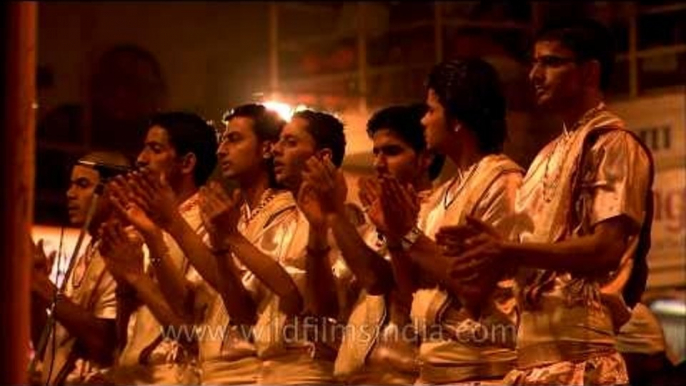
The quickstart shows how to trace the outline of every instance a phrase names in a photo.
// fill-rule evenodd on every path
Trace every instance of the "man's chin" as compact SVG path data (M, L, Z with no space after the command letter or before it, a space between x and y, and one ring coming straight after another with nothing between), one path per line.
M222 177L226 179L233 179L236 177L236 173L235 173L232 171L228 171L222 170Z
M552 98L548 93L535 97L535 102L537 107L541 109L552 109L554 110L560 107L561 104L559 98Z

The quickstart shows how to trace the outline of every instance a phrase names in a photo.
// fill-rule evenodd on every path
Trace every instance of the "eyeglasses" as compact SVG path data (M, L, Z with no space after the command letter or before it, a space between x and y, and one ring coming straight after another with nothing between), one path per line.
M558 68L564 65L569 63L573 63L577 62L577 59L572 57L563 57L551 55L545 55L537 58L532 58L530 63L530 67L540 66L546 68Z

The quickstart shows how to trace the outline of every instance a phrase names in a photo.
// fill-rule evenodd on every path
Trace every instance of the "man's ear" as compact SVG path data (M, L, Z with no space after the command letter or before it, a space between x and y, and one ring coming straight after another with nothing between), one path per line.
M316 151L315 156L321 160L323 160L327 158L333 162L333 154L330 148L323 148L325 149L318 150Z
M456 120L458 119L448 120L450 130L455 134L462 130L463 130L463 125L460 121Z
M197 159L195 154L193 153L189 153L182 158L181 166L181 170L182 174L192 174L197 164Z

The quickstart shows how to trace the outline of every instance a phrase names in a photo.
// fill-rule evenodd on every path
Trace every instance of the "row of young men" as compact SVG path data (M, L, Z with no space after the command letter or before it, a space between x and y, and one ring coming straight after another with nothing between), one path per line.
M365 215L355 217L346 202L348 188L339 169L345 155L344 125L332 115L310 110L297 112L287 124L262 105L247 104L230 111L219 145L210 126L193 114L169 113L153 118L137 163L141 170L110 180L89 232L93 238L68 281L66 295L58 295L54 313L58 323L42 356L41 383L142 384L412 384L482 383L535 384L627 384L625 363L615 348L615 334L627 320L646 283L645 255L650 242L652 163L649 151L604 104L602 91L610 78L613 55L610 34L599 24L587 21L548 27L537 36L530 75L538 104L561 117L564 132L542 149L526 172L501 152L506 137L505 100L495 69L480 59L460 59L437 64L428 76L426 105L388 107L374 114L366 128L374 144L376 177L361 179L359 189ZM76 165L68 192L70 220L77 226L83 220L99 176L96 170ZM57 292L45 273L45 255L37 248L32 291L38 316ZM218 162L224 177L237 181L239 188L227 194L217 182L205 183ZM439 187L431 187L447 156L457 167L455 175ZM126 160L109 153L91 153L85 160L126 166Z

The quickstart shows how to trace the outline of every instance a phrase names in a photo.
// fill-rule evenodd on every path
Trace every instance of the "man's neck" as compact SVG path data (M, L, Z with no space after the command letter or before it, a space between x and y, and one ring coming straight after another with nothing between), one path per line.
M176 197L176 201L177 207L181 205L198 191L198 189L194 182L190 181L186 181L181 183L179 187L175 191Z
M561 111L559 115L561 118L565 127L569 130L574 130L577 123L583 116L586 113L590 110L598 106L603 100L601 93L590 93L578 99L578 103L569 104L568 107Z
M89 229L87 229L87 232L89 236L93 242L96 241L99 237L99 233L98 231L101 225L101 223L96 224L92 222L90 225Z
M463 172L469 169L470 167L483 158L484 154L480 151L479 151L476 143L470 144L463 142L460 147L456 146L454 151L450 154L446 154L455 164L458 171Z
M245 176L244 178L239 178L238 180L243 197L249 208L252 210L259 205L263 194L269 187L269 177L267 173L263 172L258 172L258 173Z
M428 173L424 173L413 185L416 192L420 192L428 190L432 188L432 183L430 179L429 178Z
M287 186L286 189L287 190L292 194L293 198L297 201L299 191L303 181L301 181L295 185L291 186Z

